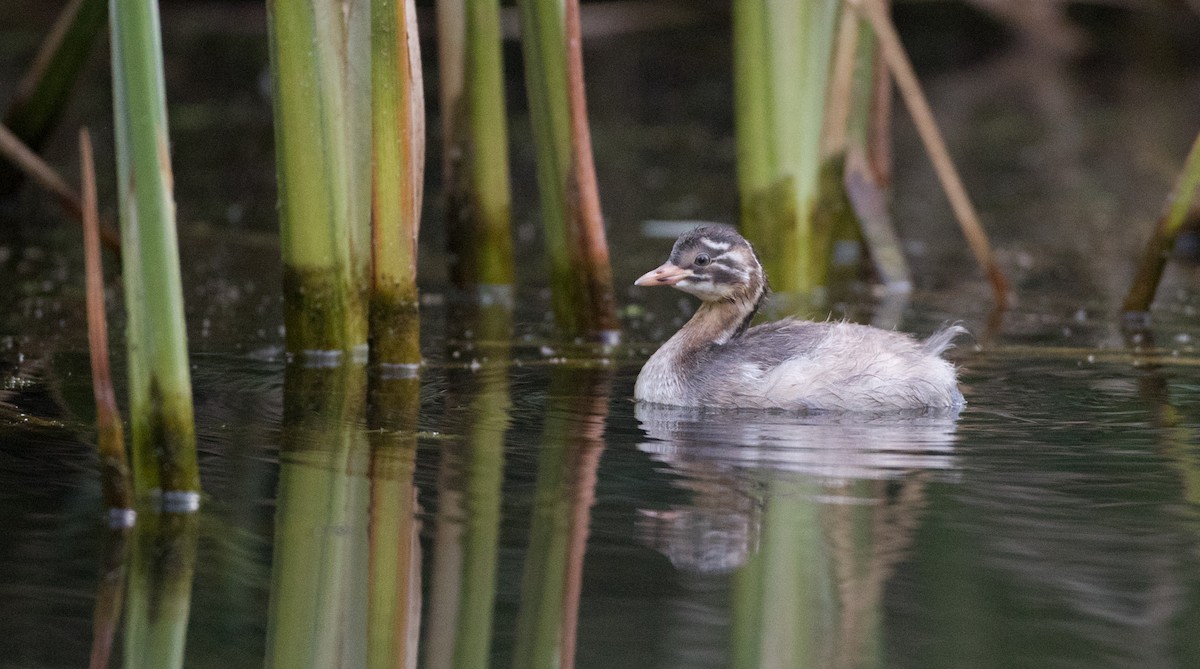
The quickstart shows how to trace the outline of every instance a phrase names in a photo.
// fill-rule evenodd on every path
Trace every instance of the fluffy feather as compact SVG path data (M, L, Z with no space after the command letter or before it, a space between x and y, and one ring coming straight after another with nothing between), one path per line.
M846 322L810 322L790 319L746 328L766 293L766 280L749 244L730 229L703 227L680 236L669 259L673 276L686 275L673 286L700 296L703 302L692 319L648 360L636 381L636 400L681 406L738 408L768 408L868 412L899 409L956 408L963 404L953 365L939 357L965 329L956 324L942 329L921 343L910 335ZM638 280L640 285L651 285L653 272ZM699 266L695 261L702 253L707 256Z

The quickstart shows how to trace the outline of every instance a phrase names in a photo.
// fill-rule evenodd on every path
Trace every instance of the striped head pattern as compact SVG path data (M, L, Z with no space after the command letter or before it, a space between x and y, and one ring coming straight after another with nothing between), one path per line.
M732 228L720 226L702 226L681 235L675 243L667 262L638 279L635 283L642 286L669 285L696 296L705 301L737 301L756 306L766 290L766 283L762 268L750 244Z

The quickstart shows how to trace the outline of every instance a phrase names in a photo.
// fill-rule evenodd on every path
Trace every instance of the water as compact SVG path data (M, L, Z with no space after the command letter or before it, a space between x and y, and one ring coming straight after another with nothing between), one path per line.
M423 368L420 382L393 377L368 394L365 369L307 370L283 361L268 105L258 90L265 54L259 7L167 4L164 9L168 72L204 499L197 521L143 518L137 533L123 538L105 531L95 464L78 239L53 210L26 196L19 233L6 225L0 245L0 529L0 667L76 667L85 664L116 610L128 616L112 636L113 664L202 667L396 666L395 658L416 657L422 667L933 667L1184 667L1200 665L1200 385L1195 265L1173 262L1160 295L1152 337L1123 337L1114 315L1141 243L1192 135L1200 81L1183 38L1149 54L1130 45L1163 29L1155 14L1083 17L1111 40L1085 58L1062 60L985 40L951 58L938 51L956 35L939 31L921 60L935 108L1021 300L998 320L904 116L897 126L896 213L919 288L911 301L879 301L858 288L835 296L830 313L924 334L959 319L974 333L952 352L968 402L961 414L845 420L831 417L654 409L630 401L638 366L695 306L679 293L623 287L664 258L670 244L648 220L731 220L735 216L726 27L719 21L590 42L593 130L627 340L619 348L597 349L559 340L548 322L525 114L512 102L520 273L512 333L453 314L461 302L445 285L434 173L423 243ZM102 59L67 123L104 124L107 102ZM1 94L10 90L17 56L2 50ZM70 131L47 151L70 166ZM940 28L909 8L911 35ZM5 45L32 48L33 21ZM115 293L109 309L116 342L123 327Z
M199 521L185 666L256 666L271 652L280 666L323 666L338 654L351 666L365 666L372 596L395 602L396 584L372 571L372 535L419 554L409 584L420 596L400 599L422 623L416 637L427 666L477 666L449 659L474 647L488 666L541 666L573 613L577 667L872 666L1188 666L1200 656L1194 633L1200 609L1200 447L1200 387L1189 374L1195 358L1138 367L1133 353L1088 363L1093 347L1041 356L959 351L969 406L959 415L852 420L749 412L711 413L634 405L629 399L638 364L627 358L552 360L518 346L514 364L444 364L424 371L419 421L382 440L357 400L308 392L304 375L276 359L210 354L196 358L197 409L207 499ZM2 577L4 666L78 666L88 654L102 545L98 489L81 419L27 407L37 420L5 415ZM87 376L74 372L59 379L55 395L85 397ZM413 503L413 523L385 514ZM36 405L38 382L15 398ZM330 370L309 370L329 383Z

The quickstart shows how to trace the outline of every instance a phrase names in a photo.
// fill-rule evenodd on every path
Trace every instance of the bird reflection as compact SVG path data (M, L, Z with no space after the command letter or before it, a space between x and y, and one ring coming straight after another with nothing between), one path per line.
M806 415L671 407L642 403L634 411L648 439L638 447L678 475L677 485L691 493L688 502L665 509L642 510L638 524L639 541L665 555L679 571L699 577L730 577L729 650L712 648L711 658L729 653L721 662L735 666L797 666L850 667L881 666L882 604L885 582L908 550L924 503L924 488L931 479L956 477L955 433L958 411L896 415ZM676 613L682 619L674 628L684 630L701 622L688 619L700 608L684 601ZM712 599L697 590L696 599Z

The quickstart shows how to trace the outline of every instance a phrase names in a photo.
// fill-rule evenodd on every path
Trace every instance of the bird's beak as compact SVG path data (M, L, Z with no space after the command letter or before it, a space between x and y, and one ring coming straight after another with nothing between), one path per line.
M693 274L691 270L681 268L668 261L660 266L638 278L633 285L642 286L672 286L684 279L689 277Z

